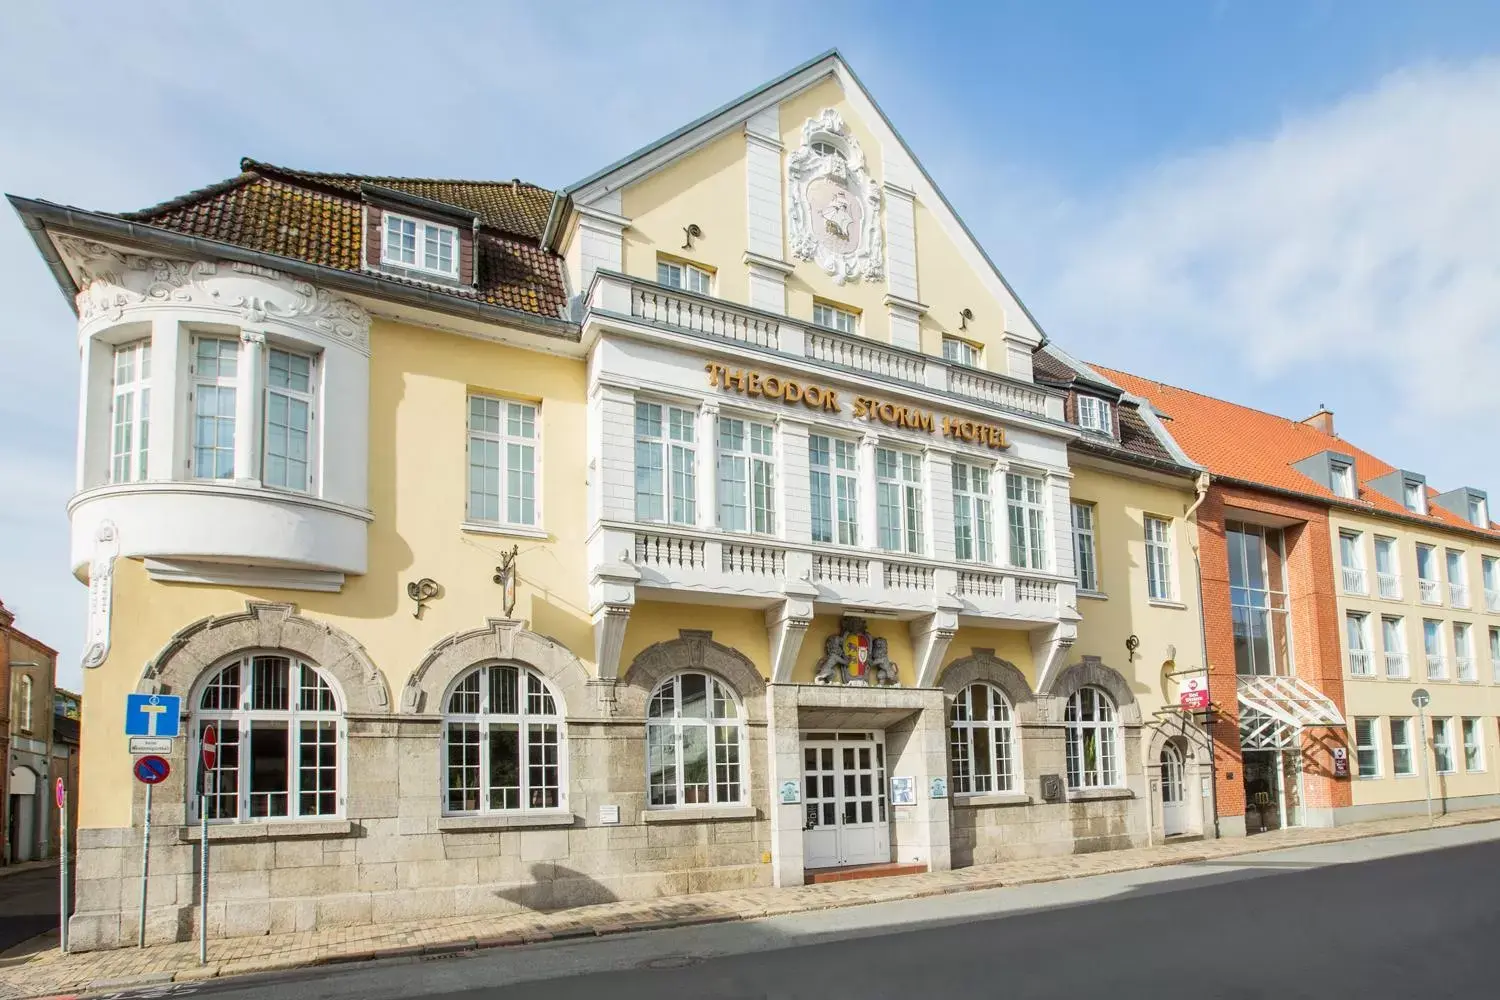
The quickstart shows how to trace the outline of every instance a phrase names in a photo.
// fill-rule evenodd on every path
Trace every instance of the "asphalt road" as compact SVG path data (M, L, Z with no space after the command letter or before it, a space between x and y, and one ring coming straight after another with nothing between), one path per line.
M57 929L59 906L58 872L55 866L46 866L0 877L0 952L42 933Z
M840 1000L1004 998L1227 998L1467 998L1497 995L1500 931L1500 823L1282 851L1214 862L737 923L489 951L465 957L307 973L275 982L177 984L183 994L210 994L217 1000L275 996L280 1000L388 1000L429 997L445 1000Z

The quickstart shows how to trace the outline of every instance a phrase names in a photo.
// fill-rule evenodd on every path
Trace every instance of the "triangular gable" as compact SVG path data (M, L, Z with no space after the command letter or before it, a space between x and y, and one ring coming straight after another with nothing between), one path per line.
M609 215L619 215L618 191L737 129L742 129L751 119L831 77L838 82L848 103L880 141L884 182L910 190L929 210L991 296L1016 319L1005 332L1036 345L1044 339L1043 330L944 195L876 101L836 49L830 50L561 190L553 204L543 240L555 246L570 205Z

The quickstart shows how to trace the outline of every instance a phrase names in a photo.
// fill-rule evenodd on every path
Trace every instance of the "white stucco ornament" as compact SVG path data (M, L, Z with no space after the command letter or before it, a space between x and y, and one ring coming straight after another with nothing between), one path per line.
M881 191L868 171L861 147L836 109L829 108L803 125L801 146L790 153L787 160L790 248L797 258L814 262L838 283L884 277L883 241L880 217Z
M118 533L113 521L105 520L99 524L95 537L95 549L90 565L86 646L82 662L83 668L95 668L101 665L108 655L111 639L110 625L112 609L112 579L114 563L119 553Z

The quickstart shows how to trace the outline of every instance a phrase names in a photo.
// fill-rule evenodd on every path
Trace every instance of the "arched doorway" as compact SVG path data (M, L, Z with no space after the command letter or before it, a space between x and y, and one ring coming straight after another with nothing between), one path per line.
M9 781L10 805L10 826L9 835L13 862L22 862L34 860L38 857L37 833L40 826L38 813L40 809L39 784L37 773L27 766L18 764L11 771Z
M1182 753L1175 743L1169 741L1163 745L1160 756L1163 833L1168 837L1187 833L1189 829L1184 774L1185 767Z

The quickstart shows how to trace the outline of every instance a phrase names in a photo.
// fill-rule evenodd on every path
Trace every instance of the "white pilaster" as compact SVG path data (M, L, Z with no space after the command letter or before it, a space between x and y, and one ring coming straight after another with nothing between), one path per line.
M601 517L607 520L634 521L634 398L631 393L609 386L601 386L595 391L594 404L598 411L599 447L595 453L597 465L598 493Z
M151 341L152 369L150 382L151 396L147 478L153 480L181 479L190 477L192 408L187 398L190 358L190 335L174 317L159 317L153 320ZM179 422L178 416L184 406L189 409L185 420ZM188 436L176 431L183 423L189 427Z
M891 343L895 346L917 351L921 351L920 319L926 310L926 306L914 300L888 293L884 300L888 310L891 333Z
M700 526L709 529L715 529L718 523L717 490L718 405L714 402L707 402L700 408L698 420L697 478L698 486L698 522Z
M577 238L579 242L579 294L587 294L596 272L600 270L623 272L623 232L627 221L608 213L580 208L580 217Z
M858 498L859 536L864 542L864 548L872 552L878 551L879 541L877 501L876 458L875 454L879 438L873 433L867 433L861 439L859 446L859 480L860 490ZM878 567L872 563L870 570L872 585L878 578Z
M779 139L775 108L757 114L745 123L748 250L754 254L778 260L783 258L782 198L781 163L783 147Z
M1072 540L1070 479L1066 476L1048 475L1045 480L1050 502L1047 514L1051 522L1054 541L1054 552L1053 569L1058 575L1072 577L1075 573L1075 558Z
M887 249L887 279L889 291L894 296L911 300L919 300L914 213L914 193L888 180L884 183Z
M955 558L953 500L952 483L952 455L939 449L928 448L924 460L925 489L927 496L927 530L932 541L931 553L937 560L950 561Z
M1006 373L1014 378L1029 382L1034 382L1032 364L1032 350L1031 345L1019 339L1007 334L1005 338Z
M779 480L781 487L783 537L788 541L799 543L811 542L811 525L808 441L809 427L805 422L783 417L779 421Z
M773 884L778 887L801 886L804 881L804 842L805 804L803 800L803 774L796 686L772 683L766 686L768 766ZM793 792L793 801L784 801L781 793L784 784Z
M108 482L112 443L113 347L89 336L80 343L80 355L78 433L75 474L76 488L80 491L103 485Z
M261 332L243 331L240 337L242 344L237 363L234 471L235 481L259 482L261 477L260 460L261 423L260 418L260 401L263 394L265 337Z

